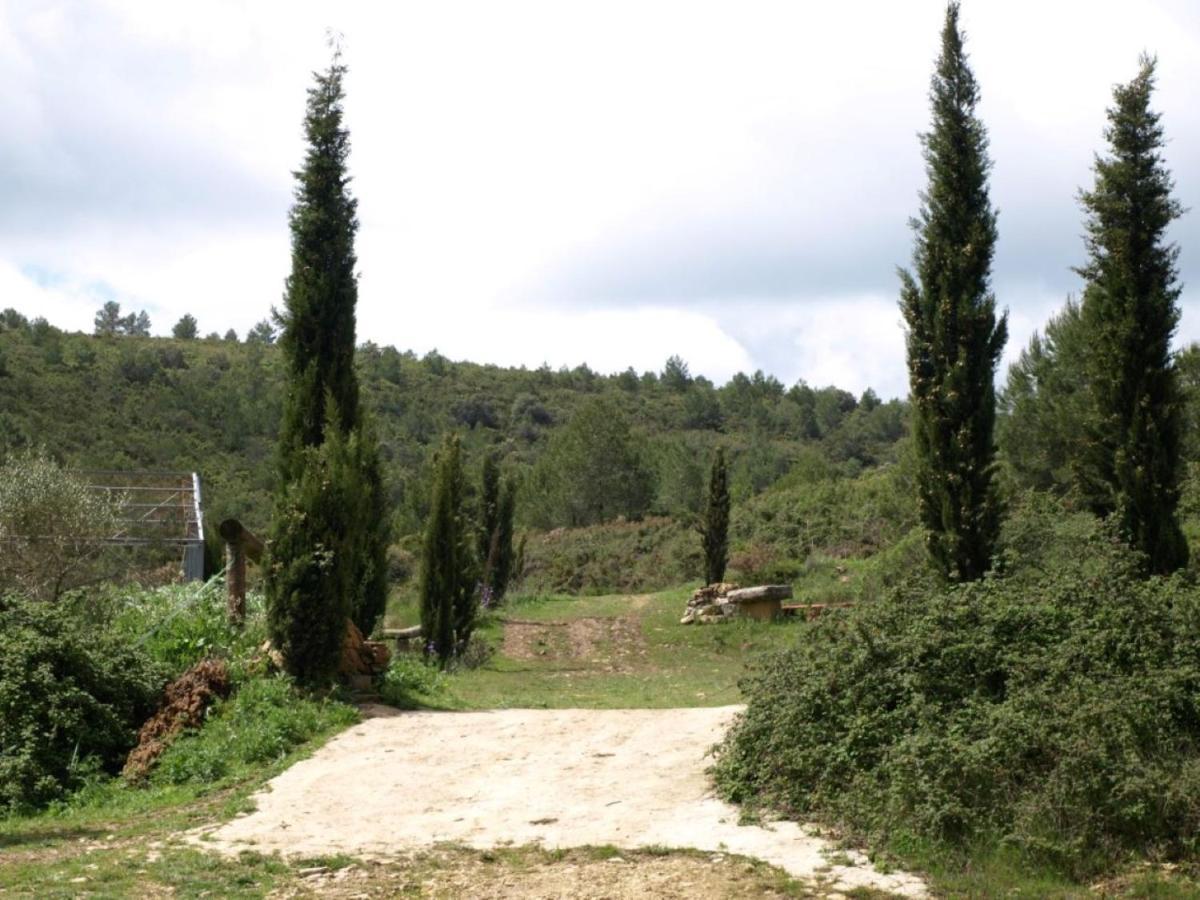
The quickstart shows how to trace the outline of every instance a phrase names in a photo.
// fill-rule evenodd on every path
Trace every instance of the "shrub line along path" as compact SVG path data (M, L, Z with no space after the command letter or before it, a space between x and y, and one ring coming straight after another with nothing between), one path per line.
M707 773L709 754L740 707L725 708L504 710L468 712L400 712L387 707L367 708L368 717L277 777L255 796L256 811L192 835L205 846L232 854L247 850L303 857L342 853L376 860L450 841L478 849L533 844L555 849L605 844L630 849L649 847L687 848L755 857L831 891L871 888L911 897L926 896L922 880L903 872L879 873L860 853L840 851L812 830L784 820L763 825L739 825L739 809L715 797Z

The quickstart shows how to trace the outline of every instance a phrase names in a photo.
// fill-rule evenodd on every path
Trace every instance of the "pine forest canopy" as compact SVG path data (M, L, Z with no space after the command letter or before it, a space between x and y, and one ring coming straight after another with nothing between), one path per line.
M650 513L698 513L711 450L720 441L729 449L730 489L735 501L766 490L812 447L834 468L856 471L891 461L905 429L906 405L898 401L880 403L867 393L861 399L839 388L786 387L766 373L741 374L720 388L695 377L683 393L663 384L657 373L599 375L582 365L573 370L515 369L449 361L435 353L422 357L365 343L354 355L364 404L379 433L385 478L400 534L417 534L425 520L432 453L446 431L461 431L468 464L481 465L483 448L495 448L518 475L528 475L583 402L604 397L621 410L654 472L655 488ZM70 465L91 468L199 470L205 479L206 504L215 520L234 516L262 534L270 523L270 492L275 481L272 443L282 420L283 366L277 344L125 336L116 342L69 332L10 313L0 333L0 350L8 373L0 376L0 452L45 442ZM517 515L526 528L536 519L551 528L568 522L522 502Z

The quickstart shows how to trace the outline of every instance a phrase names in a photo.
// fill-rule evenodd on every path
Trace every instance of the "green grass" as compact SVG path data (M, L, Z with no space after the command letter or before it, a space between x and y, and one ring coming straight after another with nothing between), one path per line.
M929 883L943 896L976 898L980 900L1016 898L1020 900L1082 900L1099 897L1140 898L1144 900L1191 900L1200 896L1200 882L1195 871L1172 866L1162 867L1147 863L1129 869L1120 875L1090 885L1073 882L1060 873L1031 864L1028 858L999 840L954 855L917 838L892 836L889 856L900 865L925 873Z
M747 663L760 654L800 639L806 630L805 622L791 620L769 623L746 621L707 625L679 625L690 590L678 589L655 594L628 596L518 598L484 620L477 633L492 653L480 667L421 675L422 662L409 658L397 661L407 693L405 705L447 709L532 708L658 708L725 705L742 702L738 683Z
M242 684L237 694L213 708L205 728L182 737L168 750L147 786L135 787L120 779L99 780L38 815L0 817L0 893L36 896L120 896L168 893L185 896L263 895L289 870L281 862L247 855L236 861L220 859L181 842L181 834L202 824L227 819L250 808L250 794L359 717L355 709L343 703L300 695L284 677L252 679Z
M0 819L0 895L41 897L173 895L251 897L321 893L321 884L304 873L310 867L353 870L355 890L368 894L424 895L427 884L488 884L498 873L518 874L536 866L623 857L627 862L656 857L658 852L600 847L561 851L514 847L480 852L443 847L376 865L343 858L287 861L247 852L236 858L221 857L181 841L182 833L250 809L252 792L353 720L353 711L337 702L295 698L279 679L261 679L244 686L242 697L218 709L204 730L186 738L169 753L163 770L148 787L132 788L119 781L94 784L67 802L37 816ZM485 618L479 634L493 652L482 665L443 673L412 656L399 657L391 670L392 694L406 705L445 709L706 706L741 702L738 677L762 653L806 638L809 626L800 620L681 626L678 621L690 591L682 588L646 596L520 597ZM1200 884L1187 872L1141 866L1097 886L1081 885L1030 865L1020 855L997 844L951 858L923 844L893 839L884 858L891 865L925 873L938 896L986 898L1080 898L1101 896L1175 900L1200 896ZM843 577L870 576L860 563L818 559L805 574L799 597L821 597ZM745 861L747 890L786 896L812 896L811 889L762 864ZM593 621L585 657L571 655L568 627ZM506 629L525 630L528 638L519 654L504 651ZM416 612L401 602L389 610L393 623Z

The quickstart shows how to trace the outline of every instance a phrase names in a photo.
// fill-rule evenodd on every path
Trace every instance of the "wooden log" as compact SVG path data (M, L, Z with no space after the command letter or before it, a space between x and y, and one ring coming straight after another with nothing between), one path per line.
M763 601L781 601L785 599L790 599L793 595L791 585L785 584L781 585L768 585L744 588L730 591L724 595L723 600L727 602L742 604Z
M421 636L421 626L417 625L406 628L398 629L382 629L381 634L386 639L407 640Z

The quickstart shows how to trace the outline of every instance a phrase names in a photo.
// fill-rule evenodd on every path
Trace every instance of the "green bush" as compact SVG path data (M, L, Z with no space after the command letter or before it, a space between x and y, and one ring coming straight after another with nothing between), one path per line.
M15 455L0 466L0 589L44 600L55 600L70 589L95 582L111 559L111 553L95 542L112 536L118 529L118 517L122 498L101 494L41 451Z
M279 761L304 742L357 722L357 713L353 707L336 701L317 699L297 689L286 675L245 681L230 699L219 702L210 709L204 727L179 739L164 753L151 777L152 782L162 784L211 783L249 767Z
M216 656L230 661L236 675L239 664L245 662L266 638L264 601L261 592L252 592L247 595L246 619L243 628L229 625L223 584L214 583L206 586L191 584L140 590L116 590L100 603L91 606L94 621L100 626L110 628L129 642L142 648L173 675L178 675L205 657Z
M703 576L703 560L695 532L683 524L667 518L647 518L639 522L618 522L573 529L559 529L531 536L527 543L523 567L523 589L527 592L590 594L659 590L690 581L699 584Z
M0 810L17 811L39 807L66 794L97 772L116 773L135 742L137 729L155 709L167 673L146 654L118 637L74 617L66 606L10 597L0 598Z
M1005 530L999 576L962 587L937 590L927 578L872 603L820 619L797 646L757 666L743 684L750 703L721 749L715 773L726 797L841 826L886 846L914 836L937 845L963 848L998 840L1078 878L1118 864L1130 853L1175 857L1194 851L1200 824L1200 588L1184 576L1142 580L1138 558L1098 521L1043 498L1023 504Z
M419 705L418 700L419 696L432 694L440 688L446 676L439 667L430 663L423 655L403 652L395 655L383 677L380 687L380 693L385 703L401 709L412 709Z

